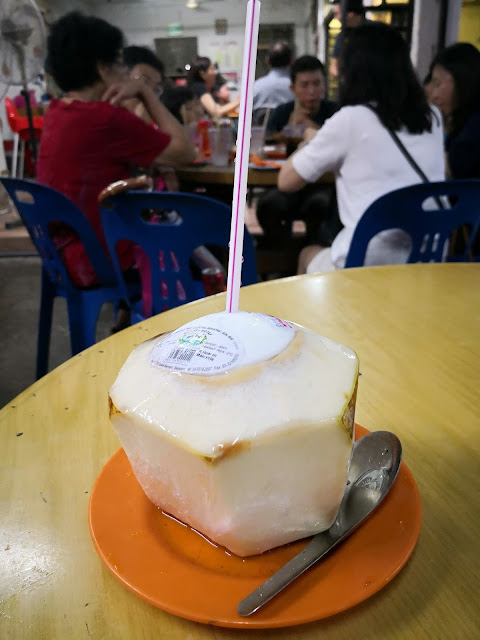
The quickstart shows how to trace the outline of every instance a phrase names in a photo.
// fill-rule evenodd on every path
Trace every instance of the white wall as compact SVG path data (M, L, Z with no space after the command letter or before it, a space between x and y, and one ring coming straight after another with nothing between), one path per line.
M438 38L440 23L440 0L421 0L415 2L412 35L411 55L413 64L417 70L420 80L424 79L428 72L431 62L438 50ZM459 26L461 5L461 0L448 0L446 39L446 45L457 42Z
M206 2L202 11L188 10L185 6L186 0L178 0L169 4L156 4L152 1L136 2L124 2L117 0L110 2L89 0L89 8L91 13L108 20L123 30L130 44L139 44L154 47L154 38L167 37L167 24L176 22L182 24L184 37L198 37L198 53L215 59L214 52L227 45L230 53L227 59L231 61L231 66L227 65L221 66L222 71L241 71L246 12L246 2L239 0L224 0L220 2ZM299 55L307 52L310 45L308 20L310 0L262 0L260 18L263 24L295 24L295 45ZM216 18L226 18L228 22L228 31L226 36L215 36L214 23Z
M241 71L246 5L244 0L205 1L204 11L189 10L185 6L186 0L110 0L37 0L40 9L44 11L46 20L50 23L66 12L76 9L101 17L118 26L124 31L130 44L143 44L153 48L155 37L167 37L167 24L179 21L183 27L183 36L197 36L199 53L215 59L216 52L220 51L224 54L223 59L226 63L221 67L223 71ZM412 39L412 59L421 79L426 75L432 58L437 51L440 14L440 0L415 0ZM296 49L298 54L313 53L313 39L309 22L310 0L262 0L260 19L263 24L294 24ZM447 45L457 40L461 4L461 0L449 0L447 24ZM214 23L216 18L226 18L228 22L228 33L224 36L215 36ZM4 137L11 138L11 133L5 118L4 104L2 100L0 111ZM323 21L323 0L319 0L319 21ZM17 95L20 88L10 87L8 96ZM320 37L323 37L323 25L319 24ZM319 52L323 52L325 46L320 46Z
M460 17L462 6L462 0L449 0L448 7L447 15L446 36L446 46L450 45L458 41L458 36L460 24Z

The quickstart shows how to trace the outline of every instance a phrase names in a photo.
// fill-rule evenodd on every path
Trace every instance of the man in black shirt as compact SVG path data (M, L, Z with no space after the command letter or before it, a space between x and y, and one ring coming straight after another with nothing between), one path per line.
M337 109L337 104L325 99L326 89L326 83L323 64L314 56L306 55L296 59L291 68L291 90L296 100L279 105L270 115L266 129L266 139L280 140L284 138L283 129L288 124L304 124L306 128L319 129L323 124Z
M302 220L306 222L307 235L306 242L328 246L340 228L337 223L335 191L334 185L315 184L307 186L295 193L284 193L274 189L266 191L259 199L257 206L257 218L264 231L263 246L278 248L289 243L293 220ZM288 125L303 124L306 131L319 129L323 124L337 109L337 105L324 98L327 90L323 64L313 56L307 55L296 59L291 68L291 89L295 96L295 100L279 106L270 114L266 129L266 140L281 141L285 139L284 128ZM333 215L333 226L330 224Z

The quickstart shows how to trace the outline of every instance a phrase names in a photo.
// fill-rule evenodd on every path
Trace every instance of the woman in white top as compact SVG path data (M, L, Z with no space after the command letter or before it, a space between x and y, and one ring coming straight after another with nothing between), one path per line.
M322 271L343 268L356 225L367 208L381 196L393 190L421 182L420 178L391 138L386 127L394 130L430 181L444 180L443 134L440 114L436 108L429 106L413 69L406 44L398 32L383 23L366 23L352 31L341 58L340 99L341 109L328 120L318 132L312 132L310 142L291 156L280 172L277 185L281 191L293 192L316 180L327 171L335 171L339 214L344 227L335 239L330 249L311 245L302 251L299 262L299 273ZM371 241L367 254L366 264L389 264L405 262L409 253L409 239L405 233L393 230L382 232ZM374 105L375 112L365 105Z

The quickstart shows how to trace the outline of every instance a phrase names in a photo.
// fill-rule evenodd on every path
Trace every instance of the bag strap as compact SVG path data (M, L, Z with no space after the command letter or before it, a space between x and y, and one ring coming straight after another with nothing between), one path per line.
M408 151L395 132L384 124L381 120L375 108L369 104L365 104L364 106L371 110L377 116L381 123L388 132L399 149L412 167L419 176L423 183L430 183L430 181L426 175ZM438 196L433 198L440 209L448 208L443 205L443 204Z

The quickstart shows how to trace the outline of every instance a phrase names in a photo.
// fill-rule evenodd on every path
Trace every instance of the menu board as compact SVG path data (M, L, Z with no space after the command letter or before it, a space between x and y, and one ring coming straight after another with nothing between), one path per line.
M165 71L167 75L181 73L185 73L185 65L190 64L193 58L197 56L197 37L170 37L168 38L157 38L154 40L157 55L165 66Z

